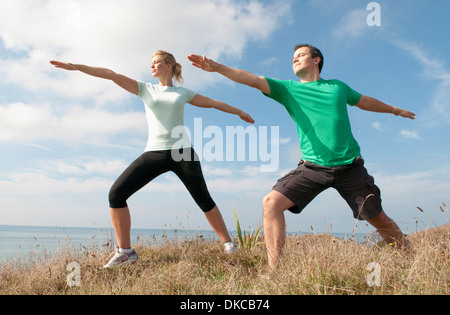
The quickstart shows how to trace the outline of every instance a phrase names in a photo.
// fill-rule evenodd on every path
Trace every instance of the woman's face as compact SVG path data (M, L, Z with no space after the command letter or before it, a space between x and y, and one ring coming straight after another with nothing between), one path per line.
M164 60L163 56L157 55L153 57L152 62L151 68L152 76L156 78L169 74L170 74L171 68L170 64L167 64Z

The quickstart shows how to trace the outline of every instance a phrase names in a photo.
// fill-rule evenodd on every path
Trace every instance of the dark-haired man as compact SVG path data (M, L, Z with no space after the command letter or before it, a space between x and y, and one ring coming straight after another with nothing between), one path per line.
M266 248L270 267L274 268L280 260L282 249L285 243L285 222L284 211L288 210L294 213L299 213L321 192L330 187L334 187L350 206L356 219L366 220L377 229L386 242L402 246L407 246L404 236L397 224L388 217L382 209L380 191L365 168L359 145L353 137L347 110L347 104L364 110L382 113L389 113L406 118L415 119L415 114L409 111L388 105L378 100L360 94L341 81L337 80L324 80L320 76L324 61L323 55L315 46L305 44L295 46L293 60L293 70L300 81L286 81L257 76L249 72L225 66L203 56L195 55L187 56L193 65L208 72L217 72L234 81L260 90L267 96L280 103L285 107L296 124L302 152L302 158L297 168L279 180L270 193L265 196L263 202L264 215L263 219Z

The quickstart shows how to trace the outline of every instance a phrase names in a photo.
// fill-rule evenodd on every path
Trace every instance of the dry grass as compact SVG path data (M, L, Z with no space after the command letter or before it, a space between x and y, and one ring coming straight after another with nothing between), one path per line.
M163 295L270 295L351 294L362 295L393 294L408 295L412 294L445 295L449 294L449 256L450 224L409 236L413 253L409 254L394 249L389 246L361 245L325 234L321 235L310 235L288 238L282 262L278 269L272 272L268 270L264 245L260 244L252 251L244 251L230 256L224 255L221 244L200 237L192 241L173 242L157 247L145 242L136 247L141 259L138 264L106 271L100 268L106 261L109 253L98 249L77 253L63 251L58 257L28 261L9 261L0 266L0 294L17 295L124 295L138 294ZM71 262L79 263L81 280L80 286L69 287L67 277L72 273L66 269ZM373 262L378 263L381 268L379 274L379 285L368 286L367 278L373 270L366 270L368 265Z

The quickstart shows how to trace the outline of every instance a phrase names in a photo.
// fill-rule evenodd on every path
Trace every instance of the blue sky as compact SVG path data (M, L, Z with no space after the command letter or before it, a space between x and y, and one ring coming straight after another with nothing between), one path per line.
M262 223L262 199L279 177L297 165L301 155L295 126L284 108L255 90L229 82L217 74L205 73L191 66L185 57L190 53L205 54L225 64L277 79L296 79L290 66L295 44L306 42L318 46L326 57L322 78L342 80L361 93L416 113L417 119L413 121L385 114L376 114L349 107L353 132L361 147L368 169L381 189L385 211L407 232L447 223L448 215L438 210L443 201L450 204L450 68L448 32L450 24L446 15L450 10L450 3L445 0L426 1L420 0L379 1L381 25L370 27L367 23L369 1L353 0L265 1L145 0L123 1L1 0L0 5L0 143L2 159L0 165L0 224L68 226L110 226L107 197L110 186L125 167L143 152L148 137L143 102L109 82L55 69L47 62L53 59L106 67L136 79L153 82L150 72L151 54L158 49L170 50L183 65L184 86L209 97L219 99L249 112L256 121L254 128L279 127L279 167L272 172L260 172L261 161L201 161L210 191L221 210L230 230L235 229L233 209L237 209L243 228L254 228ZM207 222L179 180L173 174L164 174L128 200L135 228L170 228L209 229ZM288 231L326 231L352 233L355 223L349 208L334 190L328 190L313 201L301 215L286 214ZM194 120L201 118L204 127L217 126L225 133L227 126L247 126L236 117L212 110L201 109L186 105L185 125L194 131ZM372 229L359 221L356 231L364 233ZM416 210L418 206L425 210L426 215Z

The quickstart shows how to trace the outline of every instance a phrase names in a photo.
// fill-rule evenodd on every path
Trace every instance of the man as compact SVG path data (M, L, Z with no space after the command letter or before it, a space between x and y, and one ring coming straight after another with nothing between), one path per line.
M341 81L335 80L324 80L320 76L324 61L323 55L315 46L302 44L294 48L293 67L294 73L300 78L300 82L275 80L258 76L242 70L229 68L203 56L195 55L187 56L193 65L208 72L217 72L234 81L260 90L266 96L282 104L296 123L302 152L302 159L297 168L279 180L270 193L264 197L263 204L264 213L263 220L266 248L268 254L269 266L273 269L279 261L285 241L285 222L284 211L288 210L294 213L299 213L321 192L330 187L334 187L348 203L356 219L366 220L377 229L386 242L402 246L407 246L404 236L397 224L388 217L382 209L380 192L373 179L365 169L359 146L352 134L347 109L347 104L369 111L393 114L415 120L415 113L388 105L378 100L360 94Z

